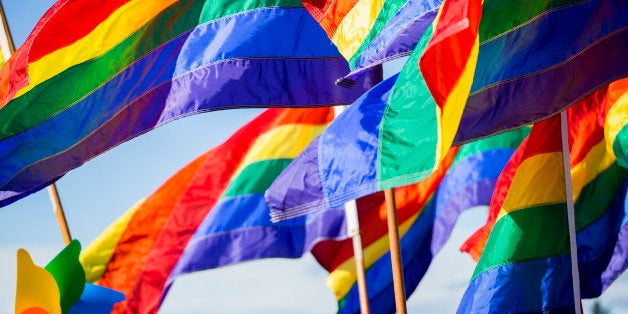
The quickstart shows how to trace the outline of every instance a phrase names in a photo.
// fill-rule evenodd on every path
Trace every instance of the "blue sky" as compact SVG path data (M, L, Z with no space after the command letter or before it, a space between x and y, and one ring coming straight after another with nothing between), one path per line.
M219 143L262 110L241 109L207 113L177 120L121 145L94 159L63 177L57 185L73 237L86 246L107 226L137 201L153 192L170 176L194 158ZM309 254L298 260L272 259L250 262L184 276L175 283L160 312L168 313L334 313L336 308L335 298L325 284L327 274ZM64 247L62 238L45 189L0 210L0 313L12 313L15 287L15 259L17 248L28 249L37 264L44 265ZM485 209L478 208L463 214L448 244L435 259L425 278L408 302L409 313L453 313L473 270L474 264L468 256L458 252L457 246L485 220ZM39 18L54 1L50 0L4 0L3 4L16 45L21 44ZM628 313L628 275L624 274L603 296L602 301L617 313Z

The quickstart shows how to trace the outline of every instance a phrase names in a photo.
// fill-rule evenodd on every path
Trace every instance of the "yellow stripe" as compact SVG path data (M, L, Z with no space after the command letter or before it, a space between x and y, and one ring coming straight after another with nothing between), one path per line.
M578 198L583 188L597 177L598 175L606 170L613 165L616 160L613 153L607 151L605 140L596 145L588 152L586 157L578 164L572 167L571 171L574 197L574 202Z
M355 258L351 257L330 273L326 281L329 288L335 293L337 300L342 299L349 291L357 279L355 262ZM389 251L389 244L388 235L386 234L364 249L364 262L367 269L372 265L380 258ZM421 212L419 211L399 226L400 237L401 236L405 235L414 222L416 221Z
M479 39L477 36L464 69L458 82L453 88L444 105L442 116L442 121L438 121L439 131L441 135L438 142L437 154L434 169L436 169L442 160L447 154L457 132L461 118L472 84L479 51Z
M131 219L135 213L143 204L146 199L142 199L133 206L113 223L84 250L80 254L79 260L85 271L87 282L94 282L100 279L104 273L119 241L123 233L126 229Z
M276 127L258 137L237 169L234 174L235 178L249 164L260 161L270 159L292 159L299 155L308 144L326 128L326 125L287 124ZM284 145L289 142L291 145Z
M55 51L28 65L29 84L16 93L15 99L29 91L37 85L64 71L73 66L98 57L110 50L150 21L159 13L177 0L136 0L123 5L100 24L90 33L71 45Z
M566 202L565 180L564 182L562 152L552 152L535 155L523 161L519 167L513 179L513 182L497 219L499 219L505 215L521 209L537 206Z
M347 60L351 58L368 35L375 22L378 15L385 1L383 0L359 0L356 4L342 20L337 29L332 39L341 53Z

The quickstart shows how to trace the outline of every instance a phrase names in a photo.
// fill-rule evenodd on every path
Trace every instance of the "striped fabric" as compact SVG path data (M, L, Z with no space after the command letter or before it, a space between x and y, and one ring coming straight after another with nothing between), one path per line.
M304 0L303 4L322 27L348 61L353 71L345 77L351 80L358 80L366 70L385 61L410 54L424 31L432 22L435 17L442 0L342 0L336 1Z
M307 252L314 243L321 239L345 237L344 210L332 210L319 215L310 215L301 219L280 224L271 224L262 193L274 178L333 118L333 110L329 108L311 109L269 109L243 127L224 143L202 155L179 171L150 196L131 209L90 245L80 258L89 279L127 294L127 302L115 308L117 313L155 312L173 280L180 274L227 265L256 258L275 257L296 258Z
M480 44L477 65L471 90L455 141L461 143L491 134L541 120L574 104L599 88L628 75L628 64L625 57L628 53L628 2L621 0L552 0L548 1L486 0L483 4L483 15L480 25Z
M463 248L480 258L469 287L460 303L459 312L503 313L503 308L513 312L571 312L574 306L568 233L564 179L560 135L560 121L558 116L535 125L527 143L523 145L511 160L500 177L492 200L487 224L470 239ZM614 99L608 91L618 87L611 84L588 97L568 110L571 175L575 200L578 253L582 298L598 297L628 266L628 227L626 223L628 212L626 205L628 184L627 170L619 165L612 150L609 151L604 129L614 105Z
M440 17L426 31L414 52L400 73L390 77L363 95L349 108L277 178L265 195L274 221L289 219L307 213L341 206L347 201L390 188L415 183L429 176L435 169L450 147L461 112L466 88L462 85L471 86L467 76L472 72L477 33L473 28L479 23L480 2L474 0L473 6L459 0L447 0L443 5ZM460 78L456 81L447 81L445 85L433 84L434 93L428 85L428 81L438 80L437 73L425 74L418 63L424 54L430 61L442 54L445 58L436 60L442 66L449 58L451 68L447 73ZM443 71L440 67L425 67L431 71ZM466 21L466 27L459 28L460 20ZM304 182L297 188L291 186L295 182ZM460 54L452 53L460 48Z
M397 188L396 192L401 238L401 248L404 265L405 287L407 298L414 291L427 270L433 258L447 241L460 212L473 206L488 205L496 178L514 150L528 132L524 128L459 147L453 148L439 170L429 178L414 185ZM370 307L373 313L393 313L395 309L384 200L382 192L357 200L358 206L362 209L370 209L359 212L362 238L364 246L366 273ZM330 272L327 282L339 301L339 313L360 313L360 308L356 280L355 263L352 252L352 245L350 240L342 241L324 241L316 245L312 252L322 266Z
M334 81L348 71L347 64L317 24L297 0L216 1L200 0L187 1L113 0L104 2L59 0L42 18L30 35L0 73L0 205L8 204L48 185L70 170L121 143L175 119L201 112L238 107L309 107L351 103L365 90L362 86L350 89L335 86Z

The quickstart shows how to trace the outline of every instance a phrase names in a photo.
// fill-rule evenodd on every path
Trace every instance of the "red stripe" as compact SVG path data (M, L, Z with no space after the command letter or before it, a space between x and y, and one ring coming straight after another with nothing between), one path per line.
M606 119L606 115L611 105L607 100L608 85L595 92L582 101L576 106L572 106L568 111L569 134L571 166L574 166L580 163L594 146L604 141L604 123Z
M131 0L93 0L89 1L81 0L67 0L65 1L60 1L51 7L37 24L29 37L36 34L36 38L30 50L29 60L31 63L40 59L46 55L59 49L70 45L87 35L97 26L104 21L114 12L119 8Z
M440 167L431 176L417 184L396 188L395 193L398 217L398 221L400 225L422 210L439 186L440 182L451 165L459 147L450 149L448 154L442 162ZM363 247L365 248L388 234L385 201L383 191L357 200L358 210ZM329 240L320 242L313 248L312 253L322 267L331 272L354 256L351 238L341 241L335 241Z
M438 106L442 109L447 99L454 87L458 82L467 64L469 57L478 35L479 23L481 16L481 0L447 0L443 4L432 36L419 63L420 69L431 92Z

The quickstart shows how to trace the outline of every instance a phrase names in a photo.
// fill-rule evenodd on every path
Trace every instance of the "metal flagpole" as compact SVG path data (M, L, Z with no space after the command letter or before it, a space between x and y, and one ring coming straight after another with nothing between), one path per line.
M353 249L355 262L360 303L361 314L370 314L370 307L368 301L368 294L365 273L365 269L362 244L360 232L359 221L357 210L357 205L355 199L346 203L344 207L347 226L347 235L351 237L353 242ZM342 113L345 109L345 106L336 106L334 108L336 117Z
M406 306L405 287L404 281L402 261L400 247L400 241L397 214L396 203L394 189L386 189L385 191L386 207L388 226L390 249L392 265L393 278L396 309L397 314L406 314L407 312Z
M566 110L561 112L561 135L563 159L563 164L566 189L566 196L567 210L569 234L572 272L572 279L575 313L581 314L581 309L580 284L578 264L578 259L575 224L575 211L573 199L573 191L570 167L570 156L568 138L568 126Z
M51 201L52 205L60 227L64 240L65 244L68 245L71 241L71 237L65 216L59 197L56 186L53 182L48 188ZM3 6L0 0L0 15L4 29L8 45L9 53L10 54L4 57L7 59L15 52L15 47L13 42L12 37L8 24Z

